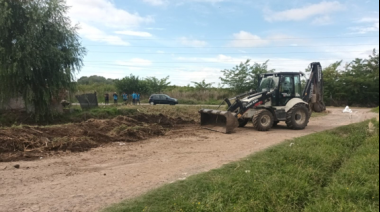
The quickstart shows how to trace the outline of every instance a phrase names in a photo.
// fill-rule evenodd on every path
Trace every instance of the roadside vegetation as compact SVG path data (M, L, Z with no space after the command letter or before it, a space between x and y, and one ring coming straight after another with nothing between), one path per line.
M372 109L372 112L379 113L379 107Z
M303 137L292 140L234 163L229 164L219 169L191 177L186 180L173 183L150 192L136 199L123 202L104 210L105 212L136 211L158 212L171 211L200 211L204 212L225 211L239 211L243 212L256 211L281 211L285 212L308 211L378 211L379 205L379 121L373 120Z

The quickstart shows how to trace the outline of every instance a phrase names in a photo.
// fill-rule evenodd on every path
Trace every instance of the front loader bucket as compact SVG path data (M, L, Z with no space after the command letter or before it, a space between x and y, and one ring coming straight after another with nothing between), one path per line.
M206 109L198 111L201 115L201 126L206 129L214 131L222 132L228 134L232 133L239 125L238 119L235 117L233 113L227 111L209 110Z

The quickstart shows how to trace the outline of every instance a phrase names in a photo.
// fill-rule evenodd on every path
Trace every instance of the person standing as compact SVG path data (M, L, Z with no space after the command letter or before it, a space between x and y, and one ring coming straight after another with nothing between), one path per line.
M114 102L114 104L117 104L118 102L118 96L116 92L113 94Z
M137 96L135 92L133 92L132 97L133 101L133 105L136 105L136 102Z
M140 98L141 97L139 92L138 94L137 92L136 98L137 96L136 106L138 102L139 105L141 105Z
M107 92L105 95L105 105L108 105L109 103L109 95Z
M125 105L128 105L128 95L124 92L122 96L123 96L123 100Z

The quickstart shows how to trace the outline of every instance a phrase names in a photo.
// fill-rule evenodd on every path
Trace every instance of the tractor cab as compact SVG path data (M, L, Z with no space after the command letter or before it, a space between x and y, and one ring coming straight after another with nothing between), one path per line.
M259 81L259 85L258 92L269 92L273 93L271 101L273 106L286 106L289 101L294 98L302 98L302 92L303 94L302 88L301 77L305 75L303 73L289 72L277 73L265 74L260 77Z

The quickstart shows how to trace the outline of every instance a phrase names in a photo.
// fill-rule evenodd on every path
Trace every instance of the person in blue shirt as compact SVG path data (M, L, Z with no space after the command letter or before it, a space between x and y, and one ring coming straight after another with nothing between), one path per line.
M113 94L114 102L114 104L117 104L118 102L118 96L116 92Z
M141 105L140 98L141 97L139 92L138 94L137 92L136 97L136 106L138 102L139 105Z
M128 105L128 95L124 92L122 96L123 98L124 104L127 105Z
M135 92L133 92L132 97L133 101L133 105L136 105L137 96Z

